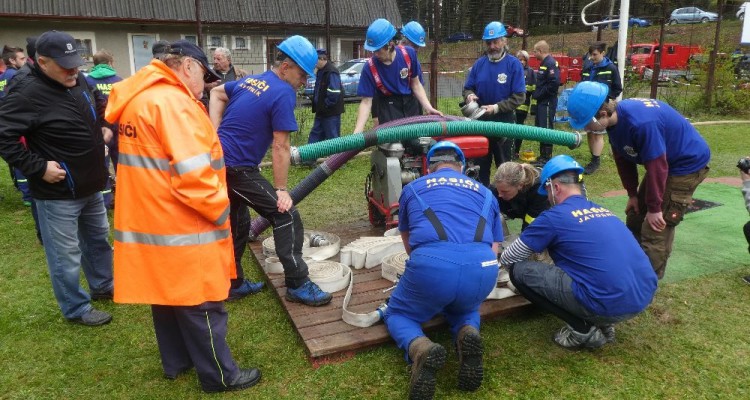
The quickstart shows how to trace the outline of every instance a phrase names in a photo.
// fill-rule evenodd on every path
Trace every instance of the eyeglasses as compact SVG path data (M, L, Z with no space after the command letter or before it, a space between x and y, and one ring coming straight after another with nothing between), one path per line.
M605 127L600 123L596 117L592 117L591 123L596 123L599 127L601 131L607 130L606 129L606 127Z

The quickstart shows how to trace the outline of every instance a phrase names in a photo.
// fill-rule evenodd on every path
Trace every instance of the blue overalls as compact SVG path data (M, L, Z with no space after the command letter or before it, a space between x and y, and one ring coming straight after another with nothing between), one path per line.
M481 242L489 214L492 201L490 191L486 189L483 208L475 233L474 242L464 243L449 242L443 226L433 211L416 192L412 186L410 186L423 212L438 234L439 241L422 245L412 251L406 265L405 271L388 303L384 321L391 336L405 353L408 362L408 351L410 343L415 339L424 335L421 325L439 313L443 313L450 327L454 340L461 327L469 324L479 330L480 324L479 306L496 285L498 272L497 256L486 243Z

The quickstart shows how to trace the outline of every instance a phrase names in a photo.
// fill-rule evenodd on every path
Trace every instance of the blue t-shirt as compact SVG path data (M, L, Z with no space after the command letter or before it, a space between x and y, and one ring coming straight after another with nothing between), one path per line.
M218 132L224 153L225 163L227 167L249 167L259 165L272 142L274 131L297 131L298 127L294 113L296 102L296 92L290 84L280 79L274 72L269 70L261 74L249 76L243 79L224 83L225 91L229 99Z
M535 252L540 252L547 248L555 264L568 274L573 281L572 288L577 299L590 311L603 316L617 316L640 312L650 303L657 288L657 278L648 258L634 237L621 220L610 211L588 200L580 195L576 195L545 211L530 224L520 235L520 240Z
M394 60L390 65L386 65L373 56L374 65L382 82L384 87L394 95L411 95L412 93L409 83L408 66L400 49L397 47L395 50L396 55ZM375 95L384 95L377 88L369 63L365 63L360 78L357 95L363 97L375 97ZM411 75L412 79L421 79L422 72L420 63L418 62L416 53L412 47L404 46L410 58L411 64Z
M652 99L628 99L619 102L616 107L617 119L617 124L608 130L610 141L613 151L634 163L641 164L659 157L666 153L669 175L681 176L697 172L707 165L711 156L709 146L693 126L681 115L666 103Z
M480 57L474 64L465 82L464 89L473 91L479 98L478 104L485 105L495 104L509 98L515 93L526 93L524 69L520 61L517 58L507 55L497 62L491 62L487 56Z
M425 215L419 202L413 192L412 187L426 205L432 209L443 226L449 242L458 243L472 243L483 208L486 193L492 198L483 235L482 242L491 245L495 242L503 242L503 235L498 203L486 187L466 176L449 168L442 168L437 171L413 181L403 188L399 201L399 231L410 231L409 242L412 251L423 244L439 242L438 234Z

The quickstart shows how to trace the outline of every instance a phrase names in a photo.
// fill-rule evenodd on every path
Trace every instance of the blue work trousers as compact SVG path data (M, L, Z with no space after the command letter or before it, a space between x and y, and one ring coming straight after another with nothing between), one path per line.
M325 140L336 138L340 137L341 121L341 115L335 115L337 116L323 117L315 117L313 126L310 133L308 143L314 143Z
M463 326L470 325L479 330L480 324L479 307L496 285L498 273L497 256L487 243L474 243L460 244L448 242L437 242L418 247L410 255L405 271L389 301L384 320L390 335L404 352L408 363L408 351L410 343L415 339L424 335L421 325L440 313L444 314L454 338Z

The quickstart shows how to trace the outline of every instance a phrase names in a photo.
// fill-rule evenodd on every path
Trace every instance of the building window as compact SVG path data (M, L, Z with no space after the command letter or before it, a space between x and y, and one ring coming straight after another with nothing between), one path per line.
M207 46L210 48L225 47L224 43L224 39L223 36L219 35L208 35L207 38Z
M181 35L181 38L191 43L196 45L198 44L197 35Z
M232 36L232 50L249 50L250 48L250 42L249 37L245 36Z
M81 57L88 62L93 62L93 56L97 50L96 45L95 36L93 32L67 32L75 39L76 45L76 49Z

